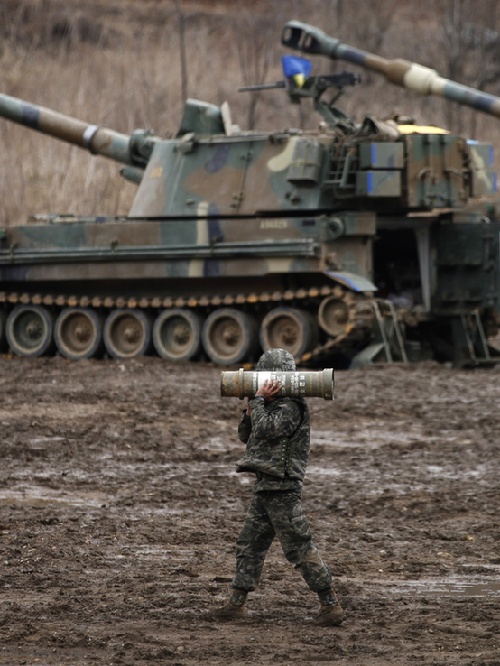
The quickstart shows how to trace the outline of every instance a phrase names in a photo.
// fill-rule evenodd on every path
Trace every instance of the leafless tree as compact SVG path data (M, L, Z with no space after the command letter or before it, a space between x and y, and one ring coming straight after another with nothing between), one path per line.
M187 19L183 5L183 0L175 0L175 4L178 23L179 45L179 51L181 79L181 97L184 101L188 97L189 83L189 76L187 63L186 46L186 25Z
M497 29L499 22L499 10L497 0L440 0L439 6L442 17L441 31L447 71L443 75L450 79L483 90L500 82L500 34ZM477 112L465 113L458 105L449 103L447 112L449 128L457 132L465 132L465 117L469 117L469 133L474 133L477 121Z

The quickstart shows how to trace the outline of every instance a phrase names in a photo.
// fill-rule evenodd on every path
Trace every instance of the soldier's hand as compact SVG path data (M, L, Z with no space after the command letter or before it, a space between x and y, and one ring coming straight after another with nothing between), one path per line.
M265 402L269 402L275 399L277 395L281 390L282 386L278 380L271 381L265 380L263 384L256 393L256 397L260 396L264 397Z

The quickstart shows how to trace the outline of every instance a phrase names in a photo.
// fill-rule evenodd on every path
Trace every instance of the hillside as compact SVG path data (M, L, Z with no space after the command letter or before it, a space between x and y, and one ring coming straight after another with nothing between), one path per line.
M439 15L431 2L412 3L383 0L375 6L362 0L332 3L261 0L251 4L236 0L4 0L0 4L0 91L93 123L103 125L128 133L139 127L152 128L159 136L177 132L186 96L218 104L229 100L234 121L244 128L279 129L285 126L315 127L319 119L309 107L291 109L282 90L271 91L255 96L236 92L240 85L280 80L281 27L291 18L307 21L353 45L391 58L402 57L435 67L447 77L453 69L457 79L469 85L482 83L491 93L500 90L494 33L498 11L487 13L490 2L475 3L463 20L461 58L452 57L460 43L447 43L443 36L455 26L443 0ZM0 190L3 202L0 225L20 224L32 213L69 212L77 214L122 214L128 212L135 188L119 178L117 165L51 139L0 121ZM340 106L360 120L367 114L390 117L395 111L413 116L420 122L444 125L478 139L488 139L500 146L499 121L467 109L454 108L439 99L423 98L385 83L378 77L363 72L363 84L345 94ZM328 72L332 65L318 58L315 71ZM470 37L472 24L475 28L475 41Z

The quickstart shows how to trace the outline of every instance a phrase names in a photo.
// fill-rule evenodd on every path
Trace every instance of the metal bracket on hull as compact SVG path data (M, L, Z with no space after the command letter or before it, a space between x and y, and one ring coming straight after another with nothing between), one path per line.
M488 345L487 339L481 319L479 311L475 309L467 315L463 315L456 317L452 323L452 327L454 347L454 356L453 363L455 367L486 365L491 365L495 363L500 363L500 354Z
M357 368L372 364L376 362L384 362L388 363L401 362L407 363L408 359L405 347L403 334L398 319L395 308L393 303L389 301L380 299L375 299L369 302L373 309L375 317L374 321L373 342L356 355L353 359L350 366L352 368Z

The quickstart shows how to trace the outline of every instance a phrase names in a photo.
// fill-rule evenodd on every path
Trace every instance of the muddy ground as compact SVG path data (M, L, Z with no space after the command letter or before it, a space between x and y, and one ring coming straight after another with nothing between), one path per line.
M220 369L207 365L175 366L159 360L69 362L59 358L33 360L2 357L0 361L1 470L0 475L0 663L61 665L244 664L337 664L393 666L397 664L500 665L500 495L499 490L500 368L465 371L434 365L380 367L336 373L336 399L332 402L312 398L312 452L303 498L315 538L333 573L348 618L340 628L315 627L316 599L274 543L268 557L261 588L250 597L247 618L232 624L214 624L208 613L227 596L233 570L234 545L251 492L251 478L233 471L242 447L235 435L241 402L219 396Z

